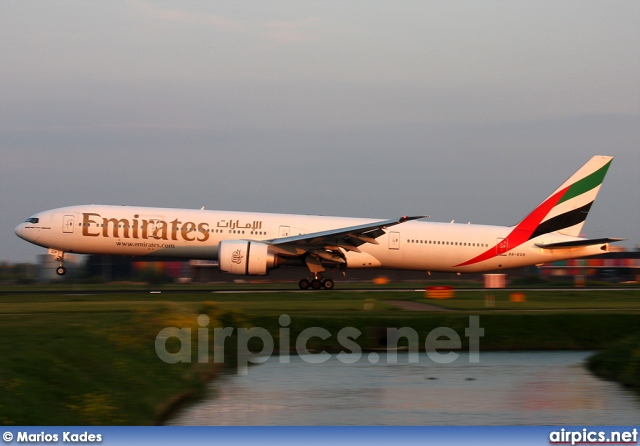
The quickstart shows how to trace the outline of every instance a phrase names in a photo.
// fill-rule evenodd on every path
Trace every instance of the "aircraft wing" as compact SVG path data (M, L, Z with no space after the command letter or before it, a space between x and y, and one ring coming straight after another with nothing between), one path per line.
M384 229L409 221L425 217L423 216L404 216L400 218L375 222L356 226L341 228L295 236L284 237L266 241L270 245L271 249L281 254L288 255L301 255L319 249L333 251L342 248L348 251L360 252L358 246L367 243L378 244L376 239L385 233Z
M623 241L625 239L617 238L601 238L597 239L584 239L564 242L548 243L536 243L535 246L545 249L562 249L579 247L584 246L588 246L601 244L615 242Z

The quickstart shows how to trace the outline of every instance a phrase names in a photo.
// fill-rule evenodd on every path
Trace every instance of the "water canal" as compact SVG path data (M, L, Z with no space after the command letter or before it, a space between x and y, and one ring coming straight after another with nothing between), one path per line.
M640 419L640 397L635 393L615 383L598 379L587 370L583 363L591 352L579 351L539 352L482 352L479 363L470 363L463 354L451 364L436 364L421 352L418 363L409 363L408 353L398 353L397 363L389 363L387 354L381 354L376 364L364 359L354 364L342 364L335 356L321 364L311 364L299 357L291 357L289 365L280 363L276 355L259 366L251 367L246 376L226 375L212 383L205 399L178 412L169 424L184 425L539 425L578 425L637 424Z

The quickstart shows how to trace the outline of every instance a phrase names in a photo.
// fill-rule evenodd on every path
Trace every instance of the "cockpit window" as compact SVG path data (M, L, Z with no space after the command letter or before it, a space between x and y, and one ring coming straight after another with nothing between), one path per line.
M34 224L39 223L39 218L31 217L26 220L27 223L31 223Z

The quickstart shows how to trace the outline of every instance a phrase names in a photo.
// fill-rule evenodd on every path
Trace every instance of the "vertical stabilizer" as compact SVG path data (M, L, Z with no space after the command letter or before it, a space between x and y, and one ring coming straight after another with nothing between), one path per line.
M594 156L557 189L524 219L517 227L521 229L532 231L529 240L546 233L557 232L564 235L579 236L581 230L591 207L600 189L601 185L613 158L609 156Z

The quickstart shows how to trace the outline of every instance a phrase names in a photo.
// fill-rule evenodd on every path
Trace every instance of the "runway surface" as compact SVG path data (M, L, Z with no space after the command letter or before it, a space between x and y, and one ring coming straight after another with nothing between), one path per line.
M144 289L137 288L125 289L75 290L71 288L67 289L27 290L0 290L0 295L46 294L83 295L122 293L159 294L167 293L178 294L197 294L202 293L219 294L279 293L322 294L337 293L360 293L365 292L369 293L386 292L425 292L427 288L411 287L385 288L373 288L369 287L340 289L338 287L332 290L301 290L293 283L290 287L261 289L255 288L242 288L232 286L228 288L214 289L173 288L169 289L154 289L150 288ZM454 287L455 292L497 292L501 291L514 292L562 292L615 291L640 291L640 286L632 287L592 287L570 288L498 288L494 289L482 288L472 288Z

